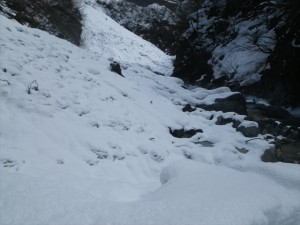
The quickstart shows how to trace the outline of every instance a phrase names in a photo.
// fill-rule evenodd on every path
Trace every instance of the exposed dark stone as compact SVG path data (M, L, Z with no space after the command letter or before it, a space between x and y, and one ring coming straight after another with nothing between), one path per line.
M287 163L300 163L300 142L295 142L290 139L284 139L282 140L277 140L277 142L275 142L275 148L269 149L267 149L261 157L262 161L267 162L277 162L279 161Z
M203 130L201 129L189 129L191 130L177 129L173 130L170 128L169 127L169 131L172 136L178 138L189 138L197 134L198 133L203 133Z
M300 163L300 142L296 142L292 143L289 143L281 145L281 146L276 152L278 157L280 161L290 163Z
M121 67L119 63L117 62L112 62L110 63L111 71L116 73L122 76L123 78L124 76L122 74Z
M196 110L197 109L193 107L189 104L188 104L181 110L184 112L192 112Z
M17 20L20 24L25 24L31 27L40 29L48 32L59 37L67 40L77 45L80 45L82 28L82 23L81 25L82 18L80 13L78 9L74 4L72 0L66 0L62 1L56 0L49 0L45 1L37 0L5 0L0 3L4 4L12 10L13 10L14 14L9 14L5 12L6 16L13 19ZM0 4L0 11L3 10Z
M261 157L261 160L264 162L277 162L279 161L275 151L272 147L271 149L267 149Z
M202 108L209 111L214 111L231 112L235 112L239 114L246 115L247 115L247 110L245 98L240 94L237 93L225 98L221 99L216 99L214 103L210 105L206 105L202 104L201 105L197 105L197 107Z
M237 131L241 132L245 137L257 137L260 133L261 132L259 127L255 126L256 125L250 126L244 126L240 125L237 129Z
M277 123L274 120L268 119L265 120L257 121L262 131L262 134L271 134L275 136L281 135L281 132L283 128L283 126Z
M232 119L233 118L224 118L223 116L219 116L218 115L217 120L215 124L218 125L224 125L230 123L232 123L233 128L237 128L241 123L240 121Z

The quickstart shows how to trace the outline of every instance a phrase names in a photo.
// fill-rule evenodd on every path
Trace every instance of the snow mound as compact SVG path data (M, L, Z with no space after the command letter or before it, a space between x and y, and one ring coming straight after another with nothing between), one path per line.
M161 180L165 184L150 197L156 199L167 199L164 214L176 214L180 211L187 216L180 221L172 221L171 224L189 224L191 220L195 221L191 224L290 224L299 224L299 217L294 217L293 214L295 209L299 210L299 197L298 192L286 192L273 181L252 173L235 171L231 169L221 167L215 168L211 165L196 163L191 161L187 162L180 161L170 165L163 170L161 174ZM172 207L180 205L181 209ZM197 216L201 214L201 219ZM219 215L227 215L223 217Z

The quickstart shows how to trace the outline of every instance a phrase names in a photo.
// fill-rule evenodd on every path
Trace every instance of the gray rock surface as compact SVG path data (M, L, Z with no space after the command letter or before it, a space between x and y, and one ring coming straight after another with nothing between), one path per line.
M210 105L206 105L202 104L201 105L197 105L197 107L207 110L212 111L233 112L244 115L247 115L247 110L245 98L242 95L238 93L237 93L228 97L220 99L216 99L214 103Z

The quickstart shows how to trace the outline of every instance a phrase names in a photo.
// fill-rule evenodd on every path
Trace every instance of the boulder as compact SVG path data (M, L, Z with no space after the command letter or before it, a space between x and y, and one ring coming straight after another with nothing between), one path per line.
M220 98L215 100L215 103L208 105L203 104L199 105L196 106L200 108L201 108L205 110L212 111L232 112L235 112L243 115L247 115L246 99L245 101L245 99L241 94L237 93L225 98Z
M238 126L237 131L241 132L245 137L257 137L260 133L261 132L259 127L257 123L252 121L244 121Z
M279 161L275 151L272 147L271 149L267 149L261 157L261 160L264 162L277 162Z

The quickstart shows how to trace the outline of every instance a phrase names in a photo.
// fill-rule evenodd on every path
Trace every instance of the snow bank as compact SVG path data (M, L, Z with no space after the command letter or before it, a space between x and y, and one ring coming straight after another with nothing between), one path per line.
M215 166L197 163L190 161L179 161L170 165L163 170L161 174L161 179L164 185L151 196L151 200L159 200L163 202L166 198L164 211L165 215L178 215L179 212L187 216L177 221L175 216L171 224L268 224L297 224L300 222L299 211L299 194L295 191L286 191L276 183L270 179L256 174L245 172L240 172L230 169L222 167L215 168ZM180 205L180 209L173 207ZM299 213L295 217L295 211Z

